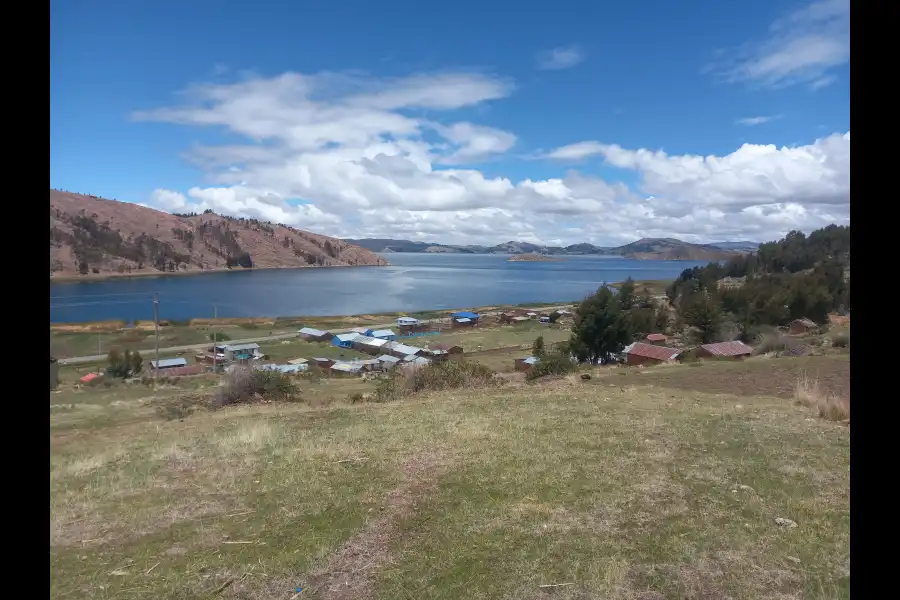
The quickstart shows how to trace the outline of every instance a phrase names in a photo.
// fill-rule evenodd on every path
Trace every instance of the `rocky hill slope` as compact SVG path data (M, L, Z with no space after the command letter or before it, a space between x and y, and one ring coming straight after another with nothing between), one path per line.
M286 268L299 267L387 265L388 261L370 251L342 240L252 219L236 219L209 212L199 215L175 215L134 204L103 199L98 197L50 190L50 277L179 272L196 272L234 268Z

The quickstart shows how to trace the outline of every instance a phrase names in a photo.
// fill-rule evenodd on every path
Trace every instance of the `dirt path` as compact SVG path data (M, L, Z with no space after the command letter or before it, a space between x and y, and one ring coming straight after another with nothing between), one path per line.
M414 456L403 464L404 481L385 496L380 514L359 533L351 538L339 549L329 557L323 565L313 570L307 578L308 597L323 600L363 600L371 596L371 586L374 575L380 568L392 562L391 546L397 537L401 520L417 511L417 502L432 488L449 463L445 454L437 452L429 452Z

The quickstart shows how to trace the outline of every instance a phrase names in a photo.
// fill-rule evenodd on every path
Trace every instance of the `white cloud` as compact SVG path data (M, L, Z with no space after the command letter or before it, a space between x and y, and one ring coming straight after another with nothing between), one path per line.
M219 213L259 218L341 237L393 237L456 243L495 243L512 239L539 242L622 244L643 236L679 237L693 242L732 239L772 240L793 228L809 229L849 220L849 134L836 134L796 148L746 144L727 156L682 156L594 141L581 142L553 150L543 157L571 161L597 155L610 165L637 172L641 181L637 189L575 170L549 179L490 177L476 167L479 160L501 156L517 143L515 134L453 117L455 110L500 98L514 90L510 82L478 73L446 73L388 80L337 74L304 75L291 73L271 78L255 77L231 83L191 87L185 105L140 112L137 119L221 128L246 142L188 148L185 155L206 171L210 184L185 191L155 190L149 203L165 210L183 212L211 209Z
M571 161L581 160L601 153L603 149L603 145L598 142L591 141L576 143L558 148L546 154L544 157L554 160Z
M706 69L716 72L730 82L743 82L773 88L785 87L800 84L809 84L811 89L818 89L834 81L835 77L830 71L847 63L850 55L849 0L817 0L771 23L768 38L726 53L724 60L710 66Z
M537 67L542 70L558 70L567 69L575 66L583 61L585 57L583 50L576 46L570 46L566 47L559 47L538 53L536 58L537 62Z
M772 121L778 118L777 116L757 116L755 117L749 117L743 118L736 120L736 124L747 126L752 126L764 124Z

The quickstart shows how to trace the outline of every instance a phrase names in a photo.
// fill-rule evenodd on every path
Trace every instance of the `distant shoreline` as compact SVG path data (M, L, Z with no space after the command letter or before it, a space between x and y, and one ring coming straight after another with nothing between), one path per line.
M50 276L50 283L68 283L81 282L90 283L121 279L157 277L190 276L196 276L212 274L248 272L256 271L277 270L324 269L350 268L383 267L392 265L388 264L384 265L344 265L310 266L268 267L255 267L245 268L241 267L169 272L105 273L95 274Z

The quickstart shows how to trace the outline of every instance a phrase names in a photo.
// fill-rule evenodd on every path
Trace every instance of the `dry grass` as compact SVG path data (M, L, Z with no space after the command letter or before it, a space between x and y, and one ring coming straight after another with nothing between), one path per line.
M836 394L828 392L821 387L818 380L809 378L806 373L801 373L796 382L794 392L794 398L797 404L815 409L820 417L832 421L850 422L850 399L841 397Z
M297 585L306 588L301 598L566 598L717 598L752 599L849 598L849 428L809 416L781 398L671 388L668 377L678 372L707 381L755 377L764 383L770 372L753 365L709 364L650 370L634 378L599 374L586 384L568 380L545 386L510 385L486 390L453 389L388 404L341 405L318 409L296 404L242 406L197 414L183 421L161 422L139 401L51 412L51 598L205 598L231 580L217 597L227 599L291 598ZM774 523L779 516L797 522L788 530ZM554 590L537 586L556 583L574 583ZM102 422L97 415L122 415Z

